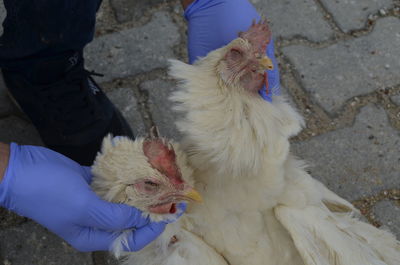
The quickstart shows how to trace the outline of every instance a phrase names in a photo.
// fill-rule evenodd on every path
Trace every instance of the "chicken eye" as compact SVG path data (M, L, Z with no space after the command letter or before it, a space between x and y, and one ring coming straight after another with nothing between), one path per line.
M229 51L228 56L228 57L231 61L235 62L239 61L243 58L243 54L242 50L241 50L237 48L233 48Z
M153 195L157 193L160 189L161 188L161 184L154 182L150 180L142 180L133 184L134 187L137 192L141 194L149 195Z
M153 187L157 187L160 185L156 183L151 181L145 181L144 183L149 186Z

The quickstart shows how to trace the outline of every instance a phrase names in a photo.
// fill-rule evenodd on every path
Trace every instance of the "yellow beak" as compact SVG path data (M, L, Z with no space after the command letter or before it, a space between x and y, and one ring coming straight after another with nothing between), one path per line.
M184 193L184 197L185 197L193 201L198 202L202 202L203 200L201 196L195 189L191 188Z
M264 69L271 70L275 69L274 68L272 61L269 57L265 56L259 60L260 66Z

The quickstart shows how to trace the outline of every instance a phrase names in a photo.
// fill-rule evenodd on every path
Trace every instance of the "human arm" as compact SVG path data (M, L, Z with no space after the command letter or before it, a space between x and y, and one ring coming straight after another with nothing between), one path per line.
M89 185L91 179L90 168L82 166L60 154L43 147L27 146L21 146L14 143L9 146L4 144L0 146L3 150L0 156L1 160L1 169L6 170L0 185L0 205L20 215L28 217L36 221L64 239L77 249L81 251L108 250L116 237L125 229L135 229L128 241L128 245L126 250L135 251L139 250L148 244L164 231L166 223L162 222L156 223L150 222L148 218L143 218L140 210L126 205L110 203L102 200L92 191Z

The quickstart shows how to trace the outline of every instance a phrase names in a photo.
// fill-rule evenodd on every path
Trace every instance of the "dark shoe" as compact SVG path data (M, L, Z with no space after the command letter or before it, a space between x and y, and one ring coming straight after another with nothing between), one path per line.
M34 64L30 63L33 69L29 72L12 69L2 69L5 82L10 92L21 108L28 116L39 132L43 141L47 147L65 155L83 165L91 165L97 153L100 149L103 137L110 133L116 136L124 135L134 139L131 129L121 114L102 91L90 75L96 75L84 69L84 62L80 53L76 53L69 57L52 58Z

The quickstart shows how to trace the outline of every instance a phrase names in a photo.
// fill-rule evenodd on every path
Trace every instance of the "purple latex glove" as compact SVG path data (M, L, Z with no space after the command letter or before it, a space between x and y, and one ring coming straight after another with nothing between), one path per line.
M77 249L83 251L108 250L115 238L119 236L124 229L135 229L128 241L130 251L136 251L141 249L158 237L163 231L168 222L150 222L148 218L143 218L141 210L122 204L110 203L100 199L90 188L91 176L89 167L84 167L62 155L46 148L33 146L22 146L12 143L9 164L0 186L0 205L18 214L32 219L44 226L64 239Z
M204 57L211 51L221 47L227 44L237 37L240 31L246 31L250 26L253 20L259 21L260 17L251 3L246 0L196 0L185 9L185 17L188 21L188 42L189 62L192 63L199 57ZM268 57L273 61L274 67L272 71L267 70L268 90L265 86L259 93L265 100L272 101L272 95L280 95L280 83L278 67L274 53L274 43L272 39L266 50Z

